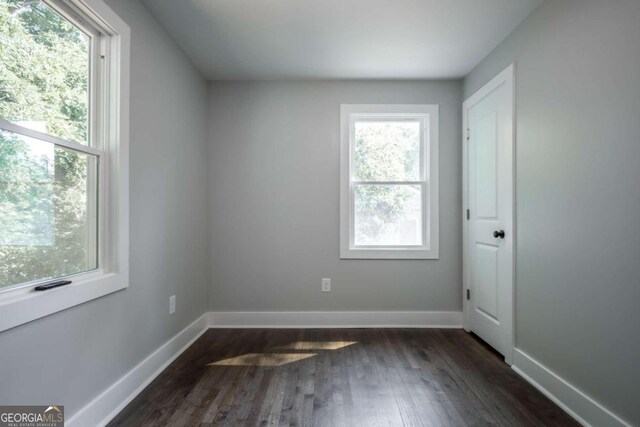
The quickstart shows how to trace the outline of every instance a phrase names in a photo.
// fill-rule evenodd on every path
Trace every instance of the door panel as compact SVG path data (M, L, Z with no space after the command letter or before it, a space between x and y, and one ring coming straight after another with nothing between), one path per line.
M476 159L475 165L477 169L477 200L476 204L477 208L477 216L481 218L497 218L497 190L496 127L497 119L495 110L489 110L485 116L477 118L474 124L476 129L474 148L476 152Z
M471 292L471 297L466 306L468 327L509 360L513 343L513 134L513 85L511 79L500 84L490 83L493 87L474 100L465 102L465 110L468 138L466 149L466 198L469 211L465 236L465 270L466 284ZM500 232L504 230L504 238Z
M497 263L498 248L492 245L488 245L480 243L476 243L474 274L475 282L475 292L477 296L476 305L476 310L480 313L498 322L497 282Z

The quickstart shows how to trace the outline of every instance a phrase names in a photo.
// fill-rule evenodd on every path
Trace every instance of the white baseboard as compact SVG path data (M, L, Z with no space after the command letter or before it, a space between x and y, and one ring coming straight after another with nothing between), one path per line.
M209 328L207 312L180 332L142 361L69 419L65 425L72 427L97 426L104 426L123 409L154 379L171 363L205 332Z
M327 312L209 312L209 323L211 328L378 328L391 327L414 328L462 328L462 312L436 312L426 311L404 312L376 312L372 311L354 312L331 311Z
M519 349L514 349L513 369L520 375L580 423L585 426L631 427L631 425L553 372Z

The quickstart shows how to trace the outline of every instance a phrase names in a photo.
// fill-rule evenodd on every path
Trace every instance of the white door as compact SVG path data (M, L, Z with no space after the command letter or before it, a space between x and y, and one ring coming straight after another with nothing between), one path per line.
M510 364L513 345L513 250L514 245L513 208L513 68L509 67L464 103L467 138L465 142L466 195L465 254L465 319L467 329L472 331L505 356L505 360Z

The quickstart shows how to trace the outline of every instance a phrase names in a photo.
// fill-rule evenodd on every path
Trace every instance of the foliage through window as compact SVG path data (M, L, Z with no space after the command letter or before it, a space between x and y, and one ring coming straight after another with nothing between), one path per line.
M417 183L420 179L420 123L416 121L355 121L353 169L354 179L354 246L369 245L422 245L421 208L421 189L419 185L393 185L392 182L405 181L412 181Z
M94 118L90 113L92 76L96 39L88 30L82 29L50 4L37 0L0 0L0 288L98 269L98 184L100 159L103 154L92 130Z

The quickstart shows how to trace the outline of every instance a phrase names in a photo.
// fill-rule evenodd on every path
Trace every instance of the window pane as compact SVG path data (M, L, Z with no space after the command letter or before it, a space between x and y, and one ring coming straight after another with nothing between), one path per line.
M370 181L420 181L420 123L416 121L359 121L355 123L354 172L355 180Z
M421 186L415 185L355 185L354 190L354 245L359 246L422 246L422 221Z
M45 142L0 130L0 288L39 279L54 278L97 268L97 159L93 156L71 150Z
M66 139L86 144L88 139L89 69L90 38L44 3L36 0L0 0L0 117L20 125Z

